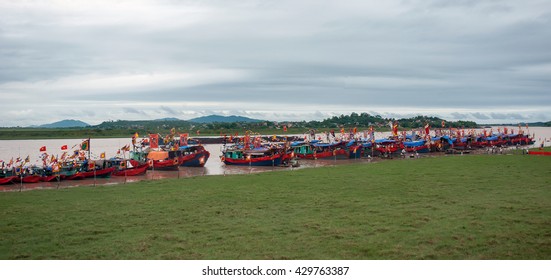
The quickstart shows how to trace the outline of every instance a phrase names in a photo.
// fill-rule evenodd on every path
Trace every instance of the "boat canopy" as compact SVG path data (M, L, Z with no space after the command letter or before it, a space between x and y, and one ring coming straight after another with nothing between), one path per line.
M291 142L291 146L293 147L307 144L307 142L303 141L293 141L295 142Z
M372 147L372 143L370 142L365 141L361 143L362 146L367 148Z
M425 140L421 140L419 141L409 141L403 142L404 146L409 147L419 147L425 145L426 141Z
M489 137L484 138L488 141L497 141L498 140L498 136L492 136L490 137Z
M346 147L349 147L355 144L356 142L357 141L353 139L349 141L346 145Z
M451 145L453 145L453 140L448 136L442 136L441 139L442 140L446 141Z
M168 152L164 151L152 151L148 153L147 157L148 159L157 160L164 160L168 158Z
M375 143L379 144L386 143L394 143L397 141L390 139L379 139L375 140Z
M311 146L318 147L331 147L338 146L342 144L342 142L334 142L330 143L315 143Z

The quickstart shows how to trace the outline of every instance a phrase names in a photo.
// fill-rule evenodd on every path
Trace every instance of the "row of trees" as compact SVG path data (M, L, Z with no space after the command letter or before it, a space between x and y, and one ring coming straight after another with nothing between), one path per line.
M243 131L249 130L254 131L266 131L281 130L285 127L288 128L290 133L299 133L311 129L324 129L353 128L351 127L366 128L373 126L381 130L389 129L389 123L398 122L399 127L405 129L412 129L424 127L427 122L434 128L441 127L443 120L446 127L471 128L479 127L475 122L467 121L461 121L449 122L436 117L424 116L418 116L411 118L393 119L395 118L384 118L379 115L371 115L367 113L352 113L349 115L334 116L320 121L303 121L293 122L289 121L281 122L266 121L250 122L226 122L204 123L195 123L187 121L174 119L162 120L136 121L128 121L122 120L105 122L92 128L103 130L119 130L158 131L168 131L172 128L176 128L179 131L189 131L198 133L203 132L206 134L216 134L220 132Z

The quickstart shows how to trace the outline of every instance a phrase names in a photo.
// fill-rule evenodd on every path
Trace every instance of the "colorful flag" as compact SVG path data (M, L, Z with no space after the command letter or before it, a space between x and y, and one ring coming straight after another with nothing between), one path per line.
M441 123L443 129L444 127L445 129L445 122L443 119Z
M62 147L61 145L61 150L67 150L68 148L68 146L67 145L63 145Z
M157 134L150 134L150 148L154 149L159 147L159 135Z
M41 152L45 152L46 150L46 146L42 146L39 151Z
M425 134L428 135L430 134L430 127L429 123L426 123L425 128L424 126L425 130Z
M283 127L283 131L286 132L287 132L287 127L285 124Z
M100 154L100 158L102 159L106 159L104 158L106 157L105 152L103 152Z
M392 127L393 136L397 137L398 135L398 124L399 123L395 122Z
M81 144L81 150L85 151L89 151L90 149L90 139L86 139L88 140L84 140Z

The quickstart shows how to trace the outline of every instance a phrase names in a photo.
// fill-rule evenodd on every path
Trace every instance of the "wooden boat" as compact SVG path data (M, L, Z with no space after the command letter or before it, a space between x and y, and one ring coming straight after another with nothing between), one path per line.
M196 145L198 146L184 146L180 147L177 154L179 163L180 166L191 167L203 167L209 158L211 154L202 146Z
M262 147L258 148L248 149L243 149L232 147L233 148L226 149L220 159L227 165L260 166L279 166L287 156L283 149L274 149Z
M377 139L375 142L375 150L378 152L379 156L390 157L394 155L400 155L402 148L403 150L403 146L402 142L399 142L395 140L389 139Z
M403 142L403 145L406 152L413 153L426 153L430 152L429 146L427 144L425 140L419 140L417 141L407 141Z
M329 159L340 158L344 159L350 157L348 151L345 147L345 142L323 143L316 141L312 141L310 142L295 142L291 143L291 147L294 149L294 153L298 158L305 159Z
M145 174L148 168L149 168L149 164L146 163L138 166L124 169L120 169L112 173L112 176L136 176Z
M152 151L147 154L149 169L160 170L178 170L178 168L180 163L179 159L175 156L175 152L171 152L172 156L166 151Z

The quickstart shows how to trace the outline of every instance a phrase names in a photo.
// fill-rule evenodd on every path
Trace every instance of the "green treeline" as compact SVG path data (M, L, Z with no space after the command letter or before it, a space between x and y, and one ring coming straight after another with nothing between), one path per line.
M270 121L248 122L229 122L197 123L181 120L145 120L131 121L127 120L107 121L98 125L79 128L0 128L0 139L44 139L67 138L88 138L130 137L137 131L141 136L151 133L168 134L173 127L177 132L188 133L192 136L211 136L235 134L243 135L247 130L262 134L301 134L313 129L319 131L339 130L343 128L347 131L355 127L360 131L365 130L372 126L379 131L390 130L389 122L398 122L399 130L421 128L428 122L432 128L441 127L443 120L446 127L471 128L479 127L477 123L470 121L447 121L436 117L424 116L418 116L410 118L395 119L391 118L384 118L379 115L371 115L367 113L352 113L348 115L335 116L319 121L286 121L280 122ZM284 127L288 128L286 133Z

